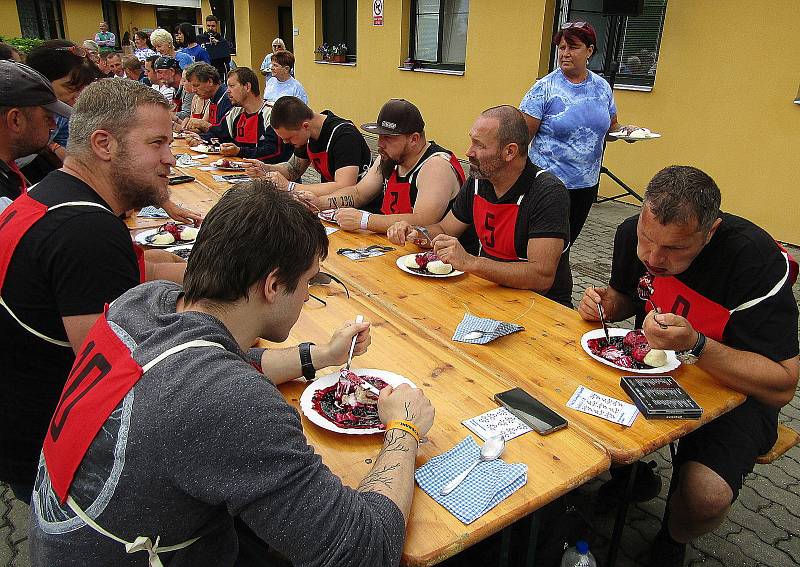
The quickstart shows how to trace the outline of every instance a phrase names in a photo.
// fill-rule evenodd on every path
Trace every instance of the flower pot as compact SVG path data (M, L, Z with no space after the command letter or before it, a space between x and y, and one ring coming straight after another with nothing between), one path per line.
M332 62L337 63L345 63L346 61L346 55L344 54L336 54L332 55Z

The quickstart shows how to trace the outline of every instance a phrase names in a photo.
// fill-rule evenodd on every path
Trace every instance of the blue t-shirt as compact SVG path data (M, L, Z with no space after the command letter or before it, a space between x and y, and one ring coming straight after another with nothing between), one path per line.
M185 47L180 49L179 52L184 53L192 57L195 62L199 62L201 61L210 64L211 61L209 53L200 45L198 44L191 48Z
M176 51L175 58L179 63L181 69L185 69L186 67L194 62L194 60L192 56L182 51Z
M611 116L616 115L617 111L610 86L601 76L589 71L587 80L578 84L571 83L559 68L535 83L523 98L520 104L521 111L542 122L529 150L530 159L538 166L549 171L558 177L569 190L590 187L598 183L603 149L603 142L611 123Z

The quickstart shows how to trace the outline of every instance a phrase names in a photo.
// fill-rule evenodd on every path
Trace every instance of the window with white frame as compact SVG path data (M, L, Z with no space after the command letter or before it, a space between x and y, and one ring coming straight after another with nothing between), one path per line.
M414 60L418 67L464 71L465 63L469 0L413 0L411 14L411 27L410 58Z

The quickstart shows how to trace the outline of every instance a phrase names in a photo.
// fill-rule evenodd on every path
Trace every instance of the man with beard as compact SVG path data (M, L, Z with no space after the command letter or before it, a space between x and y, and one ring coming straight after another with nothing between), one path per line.
M228 93L227 84L221 84L221 79L217 70L209 63L197 62L190 65L184 70L183 75L188 85L190 85L195 97L204 101L204 112L191 115L184 125L184 129L194 132L208 133L209 129L220 125L224 117L232 107L232 103ZM210 134L201 136L207 140L214 135ZM207 120L203 118L207 107Z
M176 113L182 110L184 91L182 87L182 72L178 60L172 57L166 56L159 56L153 63L153 68L156 72L158 85L157 89L171 105L171 112Z
M132 81L99 81L86 88L73 109L66 159L62 168L51 173L28 192L17 198L0 216L0 337L0 355L5 362L3 378L7 394L0 404L0 479L9 482L18 498L29 500L44 434L78 348L105 305L146 279L182 280L186 264L178 257L162 251L143 252L132 244L129 231L119 216L130 208L162 204L169 196L167 173L175 162L169 147L172 136L168 106L161 95L150 88Z
M338 209L335 219L343 230L366 229L384 234L394 223L401 221L416 225L432 224L441 220L448 211L464 180L464 172L456 156L450 151L425 138L425 123L418 108L410 102L402 99L390 99L379 111L377 122L362 125L362 129L378 135L378 158L361 181L357 185L316 197L303 193L298 194L321 209ZM465 231L464 245L474 250L474 239Z
M295 183L311 165L318 173L322 183L302 185L304 189L313 195L325 195L346 187L353 187L369 168L371 157L370 151L363 137L351 121L336 116L329 109L317 114L297 97L285 96L275 101L270 116L270 124L280 138L296 148L287 162L270 165L252 161L247 173L252 177L268 176L278 188L293 191Z
M228 157L235 156L254 159L267 163L282 163L291 157L294 148L289 144L285 144L269 123L271 108L261 99L258 78L250 68L238 67L229 72L227 79L227 94L234 105L223 118L218 126L211 127L208 132L209 137L217 137L221 142L221 154ZM192 142L192 136L187 137Z
M0 210L4 209L9 203L25 192L28 184L24 176L15 163L16 159L35 153L48 145L51 129L55 129L54 112L67 118L71 115L71 109L65 104L59 102L49 81L42 75L30 67L14 61L2 60L0 64L0 128Z
M528 135L525 121L519 109L505 105L488 109L479 116L470 132L471 145L467 153L470 164L470 176L453 203L452 209L442 221L426 227L433 240L433 248L442 261L452 265L454 269L465 271L507 287L532 290L571 308L572 279L568 262L569 234L569 199L564 185L554 176L534 165L527 156ZM393 225L388 232L389 239L396 244L405 244L407 240L417 241L423 237L406 220ZM472 225L479 239L479 250L473 256L456 239Z

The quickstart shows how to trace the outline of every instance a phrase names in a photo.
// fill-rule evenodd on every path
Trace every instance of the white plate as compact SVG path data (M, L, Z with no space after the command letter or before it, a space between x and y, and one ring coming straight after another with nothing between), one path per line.
M411 254L402 256L397 259L396 264L402 271L416 276L438 278L447 278L461 275L465 272L457 270L454 270L448 274L435 274L427 272L416 272L406 267L404 264L405 259L411 256L416 256L416 254Z
M177 253L185 250L191 250L195 244L182 244L180 245L173 245L166 249L166 251L178 254L180 256L186 260L189 258L185 258Z
M317 215L319 219L330 223L337 224L333 217L337 209L327 209L329 210L320 211Z
M215 154L220 154L220 151L213 151L210 146L203 144L189 148L190 150L198 153Z
M661 134L652 132L645 137L632 137L628 135L621 131L617 132L613 132L609 133L609 135L618 139L624 140L641 141L641 140L656 139L661 137Z
M300 405L302 413L313 423L330 431L352 435L364 435L384 432L384 430L376 427L370 428L344 428L340 427L316 411L313 406L313 395L317 391L331 386L338 382L340 373L336 372L321 377L312 382L303 392L300 398ZM405 377L388 371L375 369L354 369L351 371L360 376L366 375L380 378L393 387L406 384L416 388L415 384Z
M146 238L159 232L159 228L155 228L153 229L145 230L135 235L134 239L140 245L158 248L170 248L179 245L188 244L193 245L194 241L185 241L177 240L172 243L162 245L149 243ZM190 225L180 225L183 226L192 226Z
M596 360L614 368L621 370L627 373L652 374L660 374L674 370L681 364L676 357L674 350L666 350L667 363L661 367L643 369L627 368L617 365L612 362L592 353L588 346L588 339L604 338L605 336L602 328L595 329L584 334L581 339L581 344L586 353ZM611 327L609 330L609 336L620 336L624 337L630 331L626 329Z
M221 166L214 163L211 164L214 168L225 171L235 171L244 172L246 168L246 164L242 162L231 161L231 166Z

